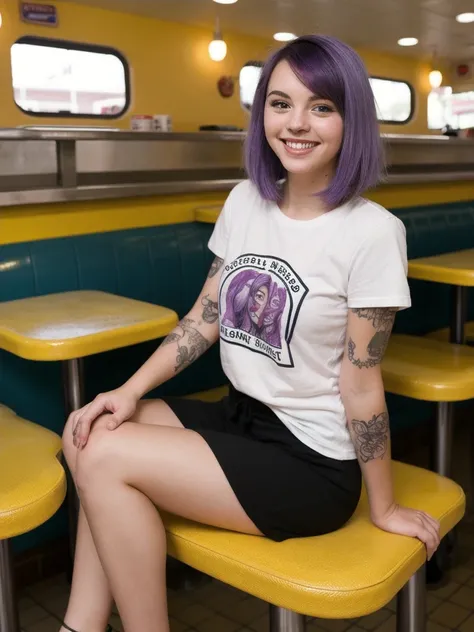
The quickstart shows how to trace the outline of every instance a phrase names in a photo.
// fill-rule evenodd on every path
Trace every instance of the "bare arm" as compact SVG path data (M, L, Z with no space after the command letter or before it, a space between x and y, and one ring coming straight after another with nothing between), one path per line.
M393 488L391 462L389 417L386 405L381 368L381 364L387 347L397 310L393 308L366 308L349 310L344 358L341 366L340 391L345 408L350 432L361 468L368 496L372 522L384 530L418 538L425 543L430 557L439 545L439 524L430 516L423 512L399 506L395 501Z
M216 256L211 266L207 279L197 300L190 312L181 320L177 326L165 339L160 346L133 376L123 386L139 398L186 368L206 352L209 347L216 342L219 336L218 311L217 299L220 275L223 260Z
M347 416L349 428L362 471L368 492L372 518L385 513L394 503L391 472L389 416L387 411L380 365L382 361L392 329L396 311L391 308L370 308L349 310L346 340L346 348L341 368L340 383L340 390Z

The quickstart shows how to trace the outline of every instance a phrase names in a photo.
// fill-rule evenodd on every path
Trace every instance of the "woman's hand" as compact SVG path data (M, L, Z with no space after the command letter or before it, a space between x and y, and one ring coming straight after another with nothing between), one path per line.
M72 428L73 438L73 442L76 448L80 449L84 448L89 437L92 425L99 416L105 413L111 413L107 426L108 430L113 430L125 421L131 418L136 410L139 397L122 387L106 393L100 394L89 404L70 414L68 421Z
M394 505L382 516L373 517L372 520L374 524L385 531L397 534L415 537L422 541L426 545L428 560L430 559L438 547L440 542L439 529L439 523L433 518L424 512L405 507L398 505Z

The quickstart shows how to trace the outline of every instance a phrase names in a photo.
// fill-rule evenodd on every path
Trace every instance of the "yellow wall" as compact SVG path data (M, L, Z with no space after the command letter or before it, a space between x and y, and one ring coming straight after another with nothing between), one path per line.
M141 227L190 222L196 219L215 222L227 193L209 193L175 195L144 198L93 201L58 204L31 205L20 207L0 208L0 245L69 236L103 232ZM381 186L367 196L380 204L391 209L413 206L473 200L473 188L471 182L453 182L424 184Z
M195 131L200 124L230 124L245 127L249 118L241 109L237 90L233 98L224 99L217 93L216 81L222 74L237 76L242 65L249 60L265 59L274 43L270 40L225 32L229 50L227 58L221 63L212 62L208 57L207 48L213 25L206 29L165 22L153 19L58 1L59 28L28 25L20 21L17 0L3 0L0 5L3 16L3 25L0 32L0 127L50 123L54 124L109 125L108 121L88 119L54 119L36 118L23 114L13 103L9 47L21 36L32 35L65 39L112 46L120 50L128 60L131 69L132 103L129 112L121 119L111 123L122 128L130 128L130 114L157 113L172 114L175 131ZM428 133L426 119L426 97L429 90L427 80L428 66L416 59L359 50L371 74L408 80L417 92L417 107L414 120L410 124L402 126L383 126L382 131L400 133Z

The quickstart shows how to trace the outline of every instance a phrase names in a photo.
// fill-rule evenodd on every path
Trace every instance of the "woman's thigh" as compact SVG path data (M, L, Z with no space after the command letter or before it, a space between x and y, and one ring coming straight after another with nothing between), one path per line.
M182 428L143 422L139 423L126 422L114 431L107 431L100 420L88 443L78 456L77 465L77 483L87 509L88 494L108 493L117 483L126 484L142 492L159 508L182 517L206 524L240 532L258 535L262 534L243 509L212 450L202 436L194 431ZM150 405L147 411L151 417L154 406Z

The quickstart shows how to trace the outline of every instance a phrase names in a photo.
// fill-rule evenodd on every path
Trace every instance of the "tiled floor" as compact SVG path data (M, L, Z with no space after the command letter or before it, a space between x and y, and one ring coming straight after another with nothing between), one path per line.
M169 591L169 608L171 619L171 632L268 632L268 609L265 603L216 581L210 581L193 590ZM459 530L459 563L451 570L442 587L428 591L429 632L474 632L474 522L463 521ZM62 575L26 589L21 597L20 605L21 627L24 632L57 632L67 603L69 587L64 576ZM308 622L307 632L395 632L395 602L372 615L354 621L328 620L316 619ZM122 631L119 615L113 613L110 622L115 630Z

